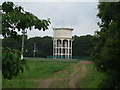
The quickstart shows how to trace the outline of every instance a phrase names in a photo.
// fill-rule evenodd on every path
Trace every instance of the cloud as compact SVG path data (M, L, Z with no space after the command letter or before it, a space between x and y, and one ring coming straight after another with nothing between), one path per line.
M52 23L50 26L49 30L45 31L46 32L32 29L34 30L31 31L28 31L28 35L29 37L38 36L45 36L47 35L52 36L53 31L52 28L55 27L72 27L74 29L73 34L74 35L78 35L93 34L98 28L99 27L95 24L98 22L98 18L97 20L96 15L98 12L96 8L98 3L94 2L16 2L16 4L21 5L25 10L30 12L37 16L41 19L45 19L50 18Z
M98 0L10 0L8 1L19 2L98 2ZM109 1L113 1L113 0L104 0L106 1L111 2ZM114 0L116 3L118 0ZM105 1L103 0L100 1L104 2ZM3 0L1 1L5 1L7 0Z

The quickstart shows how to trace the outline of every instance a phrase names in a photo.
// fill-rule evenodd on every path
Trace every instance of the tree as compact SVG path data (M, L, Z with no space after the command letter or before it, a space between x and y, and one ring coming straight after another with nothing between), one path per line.
M41 20L35 16L31 13L24 11L22 7L20 6L15 6L13 2L4 2L2 5L2 11L3 9L2 18L2 29L3 27L2 32L2 34L4 37L11 36L15 38L17 37L15 36L19 34L16 32L16 29L19 31L27 29L30 29L31 30L34 25L35 29L39 29L39 30L43 29L44 30L48 29L48 27L50 23L49 19L47 20Z
M73 56L90 56L92 50L94 46L94 42L93 37L92 35L88 35L84 36L74 36L73 39L74 37L73 44Z
M98 70L103 72L106 73L107 77L106 78L101 85L101 87L110 88L120 88L120 62L119 58L120 48L120 2L102 2L98 4L99 13L96 15L102 20L98 24L101 29L98 33L97 31L97 35L96 39L99 40L96 42L98 42L91 56L96 65Z
M48 56L52 56L53 52L53 46L52 37L48 36L40 37L34 37L27 39L27 36L25 36L25 40L24 55L26 57L33 57L33 53L34 45L35 43L36 53L35 51L35 56L38 57L46 58ZM93 36L91 35L88 35L84 36L73 36L74 40L73 41L73 56L78 57L89 57L94 46L95 46L95 42ZM8 38L4 38L2 42L3 46L8 47L12 49L16 49L18 50L22 49L20 47L20 43L13 39L9 37ZM20 35L19 37L21 37Z
M15 39L11 37L7 37L3 39L2 40L2 46L10 48L10 49L21 50L21 43L22 39L21 41L22 34L21 36L18 36L19 40L15 40ZM26 38L25 37L25 39L26 39Z
M25 45L25 49L29 52L25 52L25 56L29 57L33 57L33 53L34 45L35 44L36 51L35 56L38 57L46 58L47 56L51 56L52 54L52 49L53 51L52 47L53 49L52 44L53 46L52 41L52 37L46 36L44 37L35 37L27 39Z
M20 32L25 30L26 29L30 29L30 30L34 27L35 29L44 30L48 29L49 23L50 25L50 21L49 19L47 20L41 20L37 17L31 13L29 12L24 11L24 9L20 6L15 5L13 2L4 2L2 5L2 33L3 37L9 37L19 40L18 37L19 33L18 35L17 31ZM7 48L3 48L2 64L3 70L2 75L3 73L3 78L11 79L12 77L17 75L18 74L20 73L18 72L23 72L24 70L25 60L20 60L20 53L21 55L20 51L15 50Z

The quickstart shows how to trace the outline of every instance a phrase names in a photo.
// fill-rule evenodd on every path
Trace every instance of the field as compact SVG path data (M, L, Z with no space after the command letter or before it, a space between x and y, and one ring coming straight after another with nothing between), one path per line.
M98 86L101 82L105 75L99 72L98 73L94 67L94 64L89 61L85 60L65 60L53 59L49 59L31 58L27 58L27 62L29 67L29 71L27 70L25 70L25 72L20 74L16 77L11 80L9 80L3 79L3 80L2 84L3 88L98 88Z

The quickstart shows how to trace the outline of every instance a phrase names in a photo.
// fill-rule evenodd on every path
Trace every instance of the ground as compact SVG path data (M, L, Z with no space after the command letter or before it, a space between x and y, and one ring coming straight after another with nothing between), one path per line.
M28 64L30 68L30 70L28 71L26 71L22 74L16 77L12 80L4 80L3 78L3 87L6 88L97 88L97 86L101 81L103 76L104 75L98 72L94 69L94 65L91 61L85 60L56 60L58 61L52 60L42 60L37 59L34 61L28 60Z
M62 82L66 82L64 81L68 82L66 84L68 85L65 85L69 88L76 88L81 87L79 86L77 87L77 81L84 78L86 75L87 70L85 66L85 64L91 64L91 62L89 61L82 61L79 63L77 63L75 69L74 67L74 72L67 78L63 79L65 78L58 78L60 79L56 78L50 78L43 81L42 84L39 85L39 88L47 88L54 87L54 84ZM64 71L60 71L55 74L65 73L69 73L67 71L63 70ZM79 64L83 65L80 67L79 68L80 65Z

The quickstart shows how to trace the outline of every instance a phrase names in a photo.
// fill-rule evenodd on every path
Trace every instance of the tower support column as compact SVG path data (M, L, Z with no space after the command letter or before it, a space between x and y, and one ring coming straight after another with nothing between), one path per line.
M70 48L70 44L69 46L70 42L69 44L70 39L68 39L68 48L67 46L68 54L68 60L69 58L69 54L70 54L69 50Z
M63 57L63 39L61 39L61 55L60 53L61 56L61 60Z
M56 58L60 58L63 59L61 58L70 59L72 56L72 33L73 29L71 28L54 28L53 31L54 29L53 36L54 36L53 39L53 57Z

